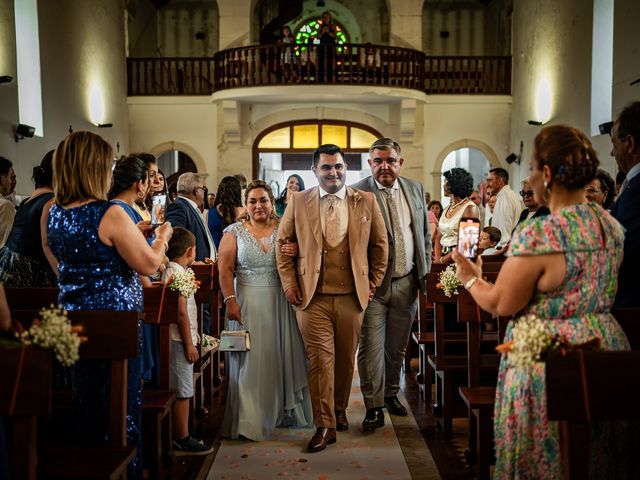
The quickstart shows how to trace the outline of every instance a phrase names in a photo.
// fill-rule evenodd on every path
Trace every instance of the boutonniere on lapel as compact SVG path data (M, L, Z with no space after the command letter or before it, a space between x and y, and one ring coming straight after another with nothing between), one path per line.
M359 193L359 192L355 191L352 197L353 201L353 209L356 210L358 206L358 203L361 201L362 197Z

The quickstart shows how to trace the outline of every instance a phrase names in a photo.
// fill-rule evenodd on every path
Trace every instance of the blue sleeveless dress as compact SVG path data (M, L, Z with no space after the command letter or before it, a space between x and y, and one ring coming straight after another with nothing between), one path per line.
M66 209L55 204L51 207L47 227L48 243L58 262L60 292L58 302L67 310L96 310L143 311L142 287L137 274L121 258L114 247L107 246L98 238L98 229L105 212L113 205L106 201L95 201L78 207ZM110 369L107 361L80 360L72 368L72 386L76 441L83 444L106 444L108 440L108 411L110 380ZM127 439L130 446L137 446L138 455L133 461L129 470L131 478L142 479L141 442L141 362L139 357L128 360L128 392ZM139 352L142 345L141 329L139 325Z

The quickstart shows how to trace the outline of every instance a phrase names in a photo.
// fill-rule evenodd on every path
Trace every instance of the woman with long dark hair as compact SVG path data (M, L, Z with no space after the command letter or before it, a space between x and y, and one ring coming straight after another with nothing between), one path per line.
M214 243L217 250L222 238L224 229L236 221L244 211L241 195L242 189L240 181L234 176L226 176L219 183L214 204L211 208L208 215L208 226Z
M56 285L57 279L46 258L42 240L42 227L46 222L50 208L53 202L53 193L52 184L53 174L52 163L54 150L50 150L43 158L40 164L34 167L32 177L35 187L31 195L21 206L17 211L12 230L5 245L0 251L0 282L7 287L27 288L32 287L47 287Z
M293 194L297 192L304 191L305 185L302 177L296 174L293 174L288 177L287 182L285 188L278 197L275 201L276 214L280 217L283 215L289 200Z

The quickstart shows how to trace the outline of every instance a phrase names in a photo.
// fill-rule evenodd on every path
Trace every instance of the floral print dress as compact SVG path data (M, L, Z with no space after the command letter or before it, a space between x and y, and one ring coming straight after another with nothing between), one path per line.
M595 337L600 338L602 347L607 350L625 350L630 348L626 336L610 312L617 288L617 274L623 255L624 231L620 224L604 210L593 203L584 203L565 208L557 213L531 220L515 231L507 256L524 256L563 253L567 269L563 284L552 292L536 292L522 314L533 314L544 320L549 333L563 336L572 343L583 343ZM533 479L561 479L557 422L550 422L547 418L544 363L525 369L517 369L510 365L507 356L503 355L501 360L496 394L494 430L497 461L494 478ZM606 455L598 455L596 450L591 466L592 472L606 466L597 464L607 461ZM505 342L511 338L512 322L507 327Z

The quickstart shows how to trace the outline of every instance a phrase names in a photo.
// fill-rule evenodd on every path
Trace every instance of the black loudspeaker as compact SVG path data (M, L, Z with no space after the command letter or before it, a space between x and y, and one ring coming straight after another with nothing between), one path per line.
M610 135L613 124L613 123L614 122L610 121L599 125L599 130L600 134L605 135Z
M35 128L28 125L23 124L19 124L16 129L16 135L29 138L33 137L35 132Z
M519 164L519 160L518 156L514 153L510 153L505 159L508 164L517 163Z

